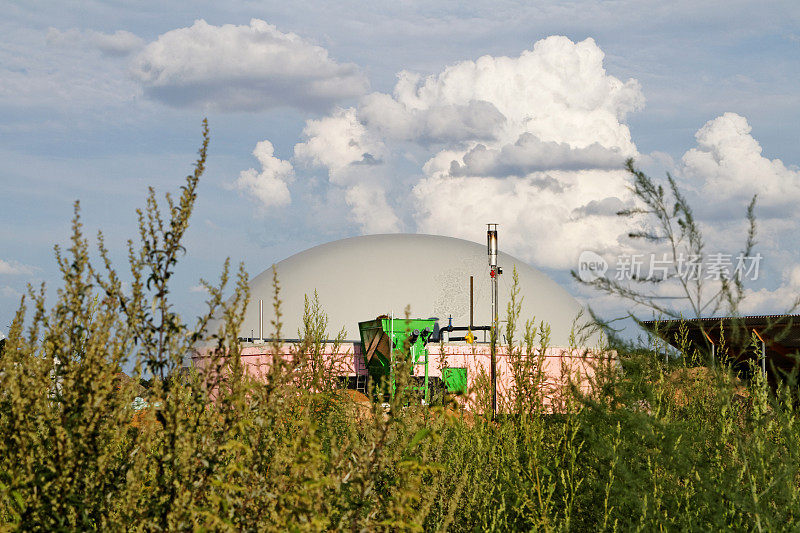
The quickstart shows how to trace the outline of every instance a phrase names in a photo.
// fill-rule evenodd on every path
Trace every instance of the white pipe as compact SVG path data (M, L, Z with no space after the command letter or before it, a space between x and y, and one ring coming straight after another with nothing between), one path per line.
M262 343L263 341L263 301L261 298L259 301L259 339Z

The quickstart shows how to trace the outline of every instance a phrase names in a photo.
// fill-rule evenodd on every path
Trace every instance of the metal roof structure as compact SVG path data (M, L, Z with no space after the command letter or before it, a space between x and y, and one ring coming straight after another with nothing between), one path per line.
M332 338L342 327L347 331L346 340L359 340L358 323L385 314L403 317L407 305L413 318L437 318L441 326L447 325L450 316L455 327L469 324L469 277L474 276L474 325L488 325L490 321L490 297L491 289L486 245L449 237L418 234L386 234L349 238L317 246L289 257L275 265L280 283L283 321L282 338L297 338L302 324L304 297L317 291L321 306L328 316L328 331ZM551 346L569 346L573 323L583 308L569 293L542 272L507 254L500 253L498 261L503 270L499 285L499 306L501 323L505 320L513 269L517 269L523 302L516 338L521 338L526 318L547 322L551 327ZM270 338L272 334L273 309L272 268L268 268L250 281L250 303L240 333L241 337ZM259 323L259 302L263 302L263 328ZM595 335L588 347L595 347L598 339Z
M731 363L738 368L745 370L750 360L757 359L762 368L770 371L769 376L774 379L783 373L790 373L798 364L797 354L800 354L800 315L769 315L714 317L693 319L660 321L654 320L641 322L646 328L679 350L682 344L698 349L702 353L720 358L724 348ZM766 356L762 361L760 357L762 348Z

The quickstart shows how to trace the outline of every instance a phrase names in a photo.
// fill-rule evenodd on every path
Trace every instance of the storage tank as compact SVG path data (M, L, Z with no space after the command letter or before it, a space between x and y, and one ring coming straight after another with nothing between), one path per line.
M335 241L300 252L275 264L281 288L284 339L297 338L302 325L304 297L317 291L321 305L329 317L328 329L332 337L344 327L347 341L360 342L358 323L383 315L404 317L407 307L412 318L433 318L437 325L446 325L451 317L453 325L468 326L470 313L470 276L474 277L474 325L491 324L491 287L486 245L449 237L419 234L387 234L362 236ZM499 314L502 328L511 287L513 268L517 270L523 299L520 326L528 319L542 320L551 325L551 345L568 347L572 326L582 307L572 296L545 274L513 256L500 252L497 264L504 270L499 279ZM272 337L272 268L268 267L250 282L251 299L240 334L244 338L258 336L263 319L263 337ZM263 301L264 317L260 319L259 301ZM477 342L483 341L482 331L475 334Z

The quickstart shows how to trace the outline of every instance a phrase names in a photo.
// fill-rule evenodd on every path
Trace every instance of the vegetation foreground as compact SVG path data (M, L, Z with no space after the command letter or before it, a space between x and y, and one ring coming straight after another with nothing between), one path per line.
M208 310L193 326L182 322L169 305L169 281L178 258L206 158L207 131L194 174L188 177L179 197L160 209L152 190L145 210L139 213L140 240L130 244L131 289L125 291L100 238L100 269L91 261L76 213L71 248L64 254L56 250L64 281L52 309L45 306L44 289L31 293L19 310L0 355L0 529L45 530L431 530L469 531L500 530L795 530L800 523L800 430L796 387L770 388L759 375L744 384L727 368L692 367L690 356L666 362L660 347L619 352L619 365L598 370L593 394L586 396L567 386L557 415L544 410L540 377L535 370L515 372L518 397L497 420L461 414L447 398L425 408L399 394L385 407L356 403L329 378L315 359L320 340L326 338L324 313L311 307L293 365L274 365L260 382L250 379L241 366L237 333L248 300L246 275L240 270L232 299L222 300L228 279L227 263L219 286L208 285ZM215 364L202 374L178 372L187 354L208 341L215 346ZM120 379L119 370L135 366L135 374L151 377L146 395L137 381ZM280 335L280 299L276 289L274 330ZM219 331L208 331L212 316L223 317ZM140 410L133 398L144 395L148 406Z

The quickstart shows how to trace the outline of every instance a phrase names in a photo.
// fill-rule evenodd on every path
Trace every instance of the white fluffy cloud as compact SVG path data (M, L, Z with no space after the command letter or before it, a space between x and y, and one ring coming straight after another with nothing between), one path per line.
M308 120L302 133L308 141L295 145L295 158L307 164L328 168L331 181L338 185L349 185L354 177L352 171L354 165L364 164L368 165L378 163L386 153L384 143L372 136L365 126L359 122L355 108L338 109L330 116L317 120Z
M364 74L353 64L341 64L331 59L325 49L312 44L293 33L284 33L262 20L252 19L249 26L226 25L214 26L198 19L191 27L176 29L163 34L155 41L147 45L133 61L132 74L142 85L149 96L176 107L202 106L223 111L243 111L260 110L278 106L294 106L302 109L323 110L336 101L364 94L368 85Z
M384 143L371 134L365 126L359 122L354 108L336 110L331 116L316 120L308 120L303 133L307 140L294 146L295 159L309 167L321 167L326 169L331 183L344 189L346 203L351 209L351 217L366 233L388 233L400 231L401 223L386 198L385 184L377 168L382 166L387 153Z
M113 56L126 56L138 50L144 46L145 42L142 38L126 30L119 30L113 33L105 33L92 30L85 30L71 29L63 31L50 27L47 33L47 43L52 46L74 45L90 45L106 55Z
M5 298L15 299L19 299L22 295L22 293L16 289L10 286L5 285L0 287L0 297Z
M357 107L338 110L325 118L307 121L303 141L295 146L295 161L327 171L329 182L342 189L352 217L364 232L396 231L404 225L397 213L412 210L405 220L414 222L418 231L481 239L484 222L503 223L507 249L544 266L570 267L582 248L602 249L615 245L622 228L606 207L624 205L631 199L621 169L625 158L637 153L624 119L628 113L642 107L644 99L635 79L624 82L604 72L603 53L591 38L577 44L564 37L548 37L517 57L484 57L447 66L441 73L425 77L402 71L392 94L376 93L364 96ZM390 200L388 189L401 193L393 196L411 200ZM408 169L409 161L418 161L416 171Z
M717 202L732 200L746 201L758 192L758 204L767 208L759 212L761 217L785 216L787 212L794 213L800 197L800 171L787 168L780 159L771 160L763 156L760 144L750 134L751 128L746 118L734 113L727 113L707 122L695 135L698 146L685 153L682 159L682 172L689 179L699 183L698 188L707 196Z
M705 242L705 268L720 254L735 268L737 254L744 248L748 227L745 217L745 207L754 194L758 194L757 224L755 253L760 255L757 269L745 275L744 298L737 311L744 314L776 314L799 310L793 307L800 293L800 240L797 235L798 216L795 206L800 197L800 172L786 167L781 160L764 158L758 141L751 136L751 129L746 119L736 113L726 113L707 122L696 132L697 145L686 152L677 166L656 153L666 168L672 168L700 226ZM629 302L603 296L590 298L591 306L619 315L631 310ZM664 297L686 296L676 279L648 289L655 296ZM652 260L651 251L659 259L668 249L644 241L636 244L646 266ZM705 302L719 291L719 282L709 278L707 269L703 281ZM669 304L690 315L694 312L677 300ZM615 209L613 204L604 205L600 202L591 211ZM605 256L614 269L614 253ZM645 308L633 307L634 311L643 313ZM707 315L715 311L707 308L702 313ZM728 312L724 308L715 312Z
M536 172L550 170L569 170L600 169L617 170L623 166L625 158L618 149L608 149L596 142L584 148L573 148L568 143L544 142L532 134L527 132L522 134L515 144L507 144L498 149L490 149L480 143L464 154L462 164L455 160L451 162L450 173L455 176L523 176Z
M409 140L417 142L442 143L462 141L473 139L491 140L495 138L505 124L507 118L491 103L484 100L472 100L458 103L446 102L411 102L409 92L413 93L420 77L406 72L401 72L395 91L395 97L382 93L373 93L363 99L359 108L360 118L366 125L382 136L396 140Z
M34 267L28 266L13 260L7 261L0 259L0 275L34 275Z
M575 44L566 37L552 36L537 42L532 49L515 58L484 56L475 61L463 61L445 68L441 73L425 78L406 72L401 72L392 97L373 95L366 98L362 108L364 122L389 136L415 139L456 140L494 139L504 144L516 142L522 133L530 133L542 141L564 142L575 148L584 148L596 142L608 148L617 147L629 153L633 147L628 128L620 124L628 113L642 107L644 100L639 84L634 80L622 81L606 73L603 64L604 54L591 38Z
M784 269L782 273L782 283L775 289L762 288L758 289L746 289L744 298L739 310L744 314L777 314L787 312L797 313L799 311L795 306L800 295L800 264L794 264Z
M789 168L779 159L771 160L763 156L760 144L751 134L751 128L745 117L729 112L707 122L696 133L697 146L683 154L678 170L683 184L695 192L692 203L697 206L707 243L716 248L707 252L733 253L742 248L747 230L744 220L745 207L754 194L758 195L756 215L757 230L755 251L763 255L759 280L750 283L739 311L748 314L785 312L800 294L800 241L797 235L798 216L796 206L800 198L800 171Z
M622 166L625 159L637 153L624 119L628 113L643 106L644 99L636 80L623 82L605 72L602 52L591 39L576 44L564 37L549 37L515 58L485 56L476 61L459 63L409 89L402 79L394 98L416 108L440 101L459 103L478 99L486 101L502 113L504 120L490 123L490 135L446 146L424 164L425 177L413 188L418 207L415 217L419 231L479 239L485 222L500 222L504 237L504 248L540 266L571 268L581 250L588 249L602 252L619 246L619 237L626 229L609 206L622 207L631 201Z
M367 233L377 234L386 233L395 233L401 230L401 223L388 202L383 188L373 183L366 181L347 188L345 195L345 199L352 212L352 219Z
M420 206L417 213L418 231L425 233L447 234L477 240L482 236L487 222L500 223L502 248L536 265L565 269L574 268L580 251L589 250L603 253L620 248L620 237L626 230L624 220L615 215L616 209L599 209L598 205L605 206L604 200L614 206L622 206L629 196L624 179L618 172L592 171L569 172L555 171L518 178L493 178L437 176L425 179L413 189Z
M261 166L260 172L252 168L241 172L239 177L232 186L248 195L252 195L265 207L276 207L288 205L291 201L291 196L287 184L294 179L294 169L289 161L282 160L274 156L274 147L270 142L265 140L258 143L253 151L253 155L257 158Z

